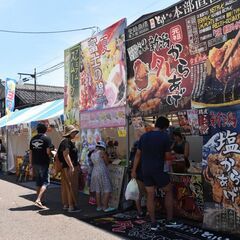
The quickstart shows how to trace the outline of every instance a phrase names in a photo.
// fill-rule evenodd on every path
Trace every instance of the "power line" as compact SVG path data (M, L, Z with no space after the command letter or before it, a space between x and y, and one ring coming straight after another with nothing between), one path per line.
M49 74L64 67L64 62L60 62L62 63L59 63L53 66L42 71L38 73L37 72L37 77L40 77L44 75Z
M99 31L99 27L95 26L91 26L93 27L88 27L76 29L63 30L49 31L24 31L8 30L0 29L0 32L8 33L19 34L51 34L64 33L80 31L89 30L94 30L94 29L98 31Z
M38 75L43 74L46 72L47 72L53 69L61 66L64 65L64 62L61 62L48 68L42 71L37 73Z

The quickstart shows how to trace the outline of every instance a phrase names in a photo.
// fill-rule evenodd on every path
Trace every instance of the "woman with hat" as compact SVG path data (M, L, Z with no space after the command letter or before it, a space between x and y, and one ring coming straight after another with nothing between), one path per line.
M63 139L60 144L57 152L60 162L62 162L61 181L61 189L62 197L63 209L69 212L76 212L80 211L78 208L78 186L79 168L78 155L78 151L74 144L72 140L74 139L77 134L78 134L79 130L72 125L67 125L64 129Z
M92 192L96 192L97 211L101 211L102 210L105 212L109 212L115 210L115 209L108 206L110 195L112 191L112 188L110 180L109 172L107 166L108 162L108 158L106 152L105 153L106 148L106 144L102 141L98 141L96 145L96 149L94 151L91 155L91 159L93 163L93 168L91 178L90 191Z

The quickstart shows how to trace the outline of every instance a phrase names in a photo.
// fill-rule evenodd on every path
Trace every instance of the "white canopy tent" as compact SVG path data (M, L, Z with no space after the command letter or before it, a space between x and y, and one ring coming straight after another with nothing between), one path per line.
M21 110L17 110L9 115L2 118L0 118L0 128L3 127L14 128L10 126L27 124L36 121L49 120L59 118L64 114L64 103L63 99L59 99L54 101L48 102L32 107L26 108ZM20 136L16 133L8 134L8 171L15 172L15 160L16 156L24 156L25 152L29 147L29 136L28 132L23 132ZM61 133L54 130L48 134L52 140L53 144L57 145L61 138Z
M64 104L63 99L53 101L44 103L43 104L32 107L27 108L20 110L16 110L8 116L4 116L3 118L0 118L0 127L9 126L25 123L31 123L29 122L44 120L53 118L64 114Z

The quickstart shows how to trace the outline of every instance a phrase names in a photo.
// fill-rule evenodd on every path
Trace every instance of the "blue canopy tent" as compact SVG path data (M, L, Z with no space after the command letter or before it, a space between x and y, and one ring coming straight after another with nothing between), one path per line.
M63 99L53 101L44 103L43 104L27 108L20 110L16 110L9 115L4 117L0 118L0 128L29 123L30 124L37 121L55 119L62 118L64 111L64 103ZM29 136L26 132L20 135L11 131L7 131L8 140L7 141L8 156L7 160L8 164L8 171L15 172L15 160L17 156L23 156L25 152L29 147ZM55 131L57 130L53 130L48 133L54 144L57 145L62 137L60 132Z
M10 116L5 116L2 118L0 118L0 127L9 126L25 123L31 123L29 122L44 120L49 119L60 116L64 114L64 103L63 99L59 99L51 102L47 102L33 107L26 108L21 110L17 110L11 113Z

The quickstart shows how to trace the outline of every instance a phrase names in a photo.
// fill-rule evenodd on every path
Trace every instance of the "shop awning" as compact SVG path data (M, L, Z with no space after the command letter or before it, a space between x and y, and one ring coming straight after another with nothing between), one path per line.
M64 114L64 103L63 99L53 101L44 103L43 104L32 107L27 108L11 113L10 116L5 116L1 118L0 119L0 127L15 125L23 123L28 123L30 122L44 120L49 119L60 116L60 115Z

